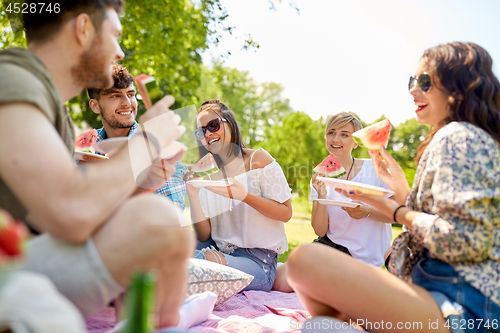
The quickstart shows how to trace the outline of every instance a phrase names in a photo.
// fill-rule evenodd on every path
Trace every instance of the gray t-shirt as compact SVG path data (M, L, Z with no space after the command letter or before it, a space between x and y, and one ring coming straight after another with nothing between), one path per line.
M68 148L70 154L72 155L74 151L75 135L71 119L64 105L61 101L48 70L39 58L32 52L25 49L15 48L10 48L5 50L0 50L0 71L2 79L0 82L0 104L9 103L31 103L38 107L46 116L54 126L63 141ZM0 207L6 209L17 219L26 223L27 210L5 183L0 175ZM19 150L19 154L24 153ZM26 178L26 182L31 181Z

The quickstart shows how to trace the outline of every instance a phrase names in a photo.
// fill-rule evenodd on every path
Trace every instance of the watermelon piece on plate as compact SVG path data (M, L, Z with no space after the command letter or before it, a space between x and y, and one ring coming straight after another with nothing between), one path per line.
M75 144L75 148L85 152L89 152L94 153L92 146L97 140L97 136L98 134L96 129L92 129L92 130L86 132L76 137Z
M162 98L162 93L155 78L155 77L145 74L140 74L134 78L138 88L140 94L145 105L146 109L148 109L158 101Z
M212 154L208 153L195 164L191 169L196 177L206 177L216 173L220 170L219 169L215 160Z
M326 177L336 178L340 177L346 173L346 171L342 165L333 153L327 157L318 165L312 170L316 173L318 173L328 176Z
M378 150L382 148L387 146L389 139L391 129L391 125L390 120L386 119L384 120L373 124L353 133L352 136L359 138L365 147L370 150Z

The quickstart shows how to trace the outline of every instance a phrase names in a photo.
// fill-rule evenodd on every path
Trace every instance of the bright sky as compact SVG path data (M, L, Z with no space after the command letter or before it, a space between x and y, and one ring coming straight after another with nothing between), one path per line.
M494 0L325 0L296 0L296 5L300 10L300 15L284 0L281 4L276 0L276 11L269 10L269 0L221 0L229 15L226 23L237 28L236 35L249 34L261 47L256 51L240 51L242 41L229 36L223 38L218 49L213 48L204 55L204 62L209 65L211 56L231 51L232 55L226 60L226 66L246 70L259 83L274 81L284 86L284 94L295 110L304 111L314 119L342 111L354 111L366 122L372 122L383 114L395 125L414 117L413 101L407 90L408 78L414 74L420 57L425 49L438 44L454 41L470 41L479 44L489 52L494 61L494 72L498 77L500 68L500 0Z

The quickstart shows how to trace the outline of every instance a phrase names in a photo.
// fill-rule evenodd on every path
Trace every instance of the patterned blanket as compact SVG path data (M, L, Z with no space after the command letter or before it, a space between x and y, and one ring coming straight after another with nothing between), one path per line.
M199 325L190 328L189 332L201 332L216 333L225 332L230 333L235 332L252 333L285 332L300 332L298 323L310 318L309 314L299 300L295 293L284 293L273 291L269 292L253 291L248 291L236 295L215 307L213 313L208 320ZM103 333L111 329L115 323L115 314L113 308L107 308L86 321L88 331L92 333Z

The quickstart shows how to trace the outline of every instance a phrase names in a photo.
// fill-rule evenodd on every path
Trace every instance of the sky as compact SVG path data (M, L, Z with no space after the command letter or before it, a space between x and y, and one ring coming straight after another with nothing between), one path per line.
M419 60L425 49L440 44L455 41L470 41L478 44L487 50L493 58L493 71L498 77L500 69L500 0L308 0L297 0L293 3L300 11L299 15L287 0L274 0L276 10L270 10L269 0L221 0L229 15L225 24L237 28L233 36L224 36L217 47L212 46L203 56L205 64L209 65L212 59L228 51L232 54L225 59L226 66L246 71L259 83L274 81L284 87L283 96L289 99L294 110L306 112L313 120L343 111L354 111L364 122L371 123L384 114L395 125L415 117L415 107L411 96L408 92L408 78L415 73ZM261 46L255 51L242 50L242 38L248 35Z

